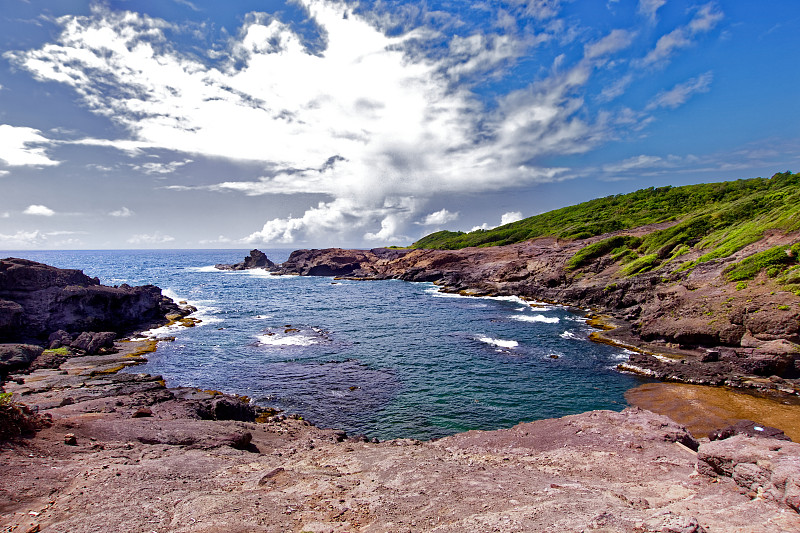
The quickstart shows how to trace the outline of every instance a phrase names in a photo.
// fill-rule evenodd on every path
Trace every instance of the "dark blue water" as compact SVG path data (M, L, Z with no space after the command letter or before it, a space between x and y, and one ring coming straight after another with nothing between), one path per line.
M397 437L434 438L470 429L493 429L537 419L561 416L596 409L624 409L624 391L643 382L639 378L614 371L613 366L628 356L621 350L587 340L590 330L581 315L556 306L533 307L517 298L470 298L437 294L435 286L397 281L361 282L322 278L269 276L262 271L226 272L213 270L210 264L239 262L247 252L224 250L90 251L4 252L0 256L20 256L65 268L78 268L108 284L156 284L168 295L198 306L201 326L160 333L177 337L173 343L163 342L147 364L133 370L163 375L170 386L184 385L245 395L262 404L298 413L317 425L385 439ZM272 250L267 254L277 262L287 259L289 250Z

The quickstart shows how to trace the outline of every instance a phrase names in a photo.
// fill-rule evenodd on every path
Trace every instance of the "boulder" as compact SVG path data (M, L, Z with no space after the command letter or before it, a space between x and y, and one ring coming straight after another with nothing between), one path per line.
M256 413L255 407L239 399L227 396L220 396L213 399L211 403L211 412L214 419L219 420L230 420L251 422L255 421Z
M114 340L117 338L117 334L113 332L83 332L69 345L73 348L81 350L90 355L98 354L102 348L112 348L114 344Z
M726 439L713 441L699 445L697 459L697 469L702 475L728 477L755 496L765 497L787 505L800 513L800 444L767 438L755 438L740 434Z
M50 349L55 349L59 348L63 346L70 346L72 342L72 335L67 332L63 330L58 330L58 331L51 333L48 338L48 344Z
M43 348L39 346L24 344L0 344L0 376L5 376L10 372L18 369L25 368L43 352Z

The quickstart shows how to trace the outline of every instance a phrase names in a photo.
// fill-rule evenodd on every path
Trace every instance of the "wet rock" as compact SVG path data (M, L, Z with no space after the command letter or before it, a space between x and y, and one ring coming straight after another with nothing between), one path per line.
M777 428L767 426L748 420L742 420L733 425L712 432L708 436L711 441L727 439L735 435L744 435L752 437L756 437L769 438L781 440L792 441L789 437L785 435L783 431Z
M256 408L248 403L233 397L225 396L220 396L212 400L211 405L211 410L213 418L217 420L232 420L250 422L255 421L257 415Z

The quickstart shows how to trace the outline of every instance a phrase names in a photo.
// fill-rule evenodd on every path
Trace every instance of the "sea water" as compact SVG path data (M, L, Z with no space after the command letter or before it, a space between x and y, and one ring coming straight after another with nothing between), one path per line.
M173 342L162 342L146 363L129 370L162 375L169 386L188 386L248 396L258 404L300 414L316 425L384 439L397 437L428 439L472 429L496 429L522 422L600 409L620 410L626 406L624 391L644 383L643 379L616 371L614 366L627 358L626 351L587 340L591 330L582 314L556 305L532 304L515 297L464 297L440 293L433 284L396 281L351 281L322 277L274 276L262 270L218 271L213 264L241 262L246 250L187 250L127 251L79 251L3 252L0 257L22 257L64 268L77 268L109 285L157 284L168 296L197 306L200 322L195 328L175 327L152 334L176 337ZM271 259L279 263L287 258L290 250L266 250Z

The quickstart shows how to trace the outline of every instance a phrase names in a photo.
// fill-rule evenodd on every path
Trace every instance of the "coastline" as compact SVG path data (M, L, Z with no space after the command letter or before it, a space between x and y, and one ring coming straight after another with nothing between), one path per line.
M9 381L14 397L33 406L49 422L34 436L0 444L0 527L7 531L94 531L101 529L144 532L301 531L317 533L363 531L529 531L533 530L680 531L788 532L800 529L800 497L793 487L800 486L800 444L739 435L720 441L696 440L685 428L666 417L646 410L596 411L516 425L507 429L465 432L425 443L405 438L376 443L335 430L318 429L297 416L258 412L242 399L212 391L170 387L158 376L123 372L119 369L140 362L158 343L153 339L119 343L121 353L72 357L54 369L40 368ZM736 474L758 470L757 479Z
M13 386L15 392L53 420L33 438L1 446L0 527L5 531L203 531L307 531L312 532L383 531L556 530L575 531L598 528L613 532L670 530L754 532L795 531L800 525L796 501L766 480L753 492L710 466L731 456L716 443L699 443L671 419L632 407L621 412L597 411L517 425L510 429L465 432L426 443L402 438L375 444L339 431L318 429L298 417L270 416L242 421L252 413L239 399L209 391L168 387L159 376L117 372L116 366L139 361L152 342L131 341L118 354L74 358L56 370L38 369ZM755 454L772 453L775 469L800 453L800 444L738 436Z

